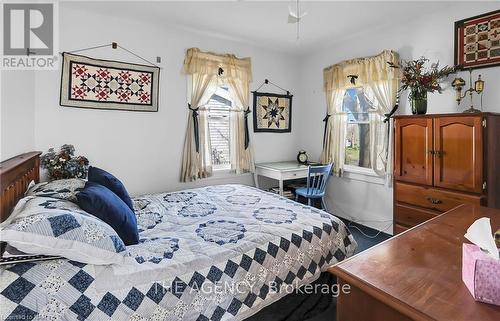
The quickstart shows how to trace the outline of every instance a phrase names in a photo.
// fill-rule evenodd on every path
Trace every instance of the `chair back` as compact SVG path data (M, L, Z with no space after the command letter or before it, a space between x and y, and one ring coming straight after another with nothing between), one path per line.
M307 183L307 195L323 195L325 191L327 182L330 176L331 171L333 164L329 163L331 164L326 165L316 166L309 166L308 172Z

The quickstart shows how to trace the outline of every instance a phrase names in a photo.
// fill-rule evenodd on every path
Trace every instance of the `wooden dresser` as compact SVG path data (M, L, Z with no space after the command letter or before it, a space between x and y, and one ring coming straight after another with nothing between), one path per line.
M472 204L500 208L500 202L500 158L500 115L491 113L462 114L440 114L401 116L395 116L394 163L394 235L436 216L461 204Z
M425 321L500 321L500 307L475 301L463 282L461 277L462 269L462 244L467 242L463 236L470 225L478 218L489 216L493 230L500 228L500 210L470 205L462 205L456 208L341 262L328 270L337 276L340 288L350 288L349 293L340 292L337 302L337 321L407 321L412 320Z

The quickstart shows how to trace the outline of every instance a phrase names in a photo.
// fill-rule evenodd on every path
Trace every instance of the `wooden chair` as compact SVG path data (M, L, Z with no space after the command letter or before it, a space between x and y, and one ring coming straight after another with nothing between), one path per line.
M300 196L304 197L308 199L308 204L310 207L312 199L321 199L322 208L327 211L326 206L324 199L325 191L327 182L330 176L331 171L333 164L327 164L329 165L315 166L309 166L308 172L307 183L307 187L296 188L296 201L298 201Z

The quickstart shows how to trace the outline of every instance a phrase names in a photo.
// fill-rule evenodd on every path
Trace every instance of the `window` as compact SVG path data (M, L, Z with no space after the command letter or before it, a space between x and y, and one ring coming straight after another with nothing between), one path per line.
M211 157L213 170L228 170L231 168L230 157L230 136L229 115L232 103L228 86L220 86L216 92L211 98L206 106L209 112L208 117L208 122L211 145Z
M371 169L371 148L370 118L370 114L376 110L374 104L374 99L368 99L365 88L360 87L356 88L351 88L347 90L344 96L342 104L342 111L347 114L347 120L345 138L344 163L348 170L349 166Z

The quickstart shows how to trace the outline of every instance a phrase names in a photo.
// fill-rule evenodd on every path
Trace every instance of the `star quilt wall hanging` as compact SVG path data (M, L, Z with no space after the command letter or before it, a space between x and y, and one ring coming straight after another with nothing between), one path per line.
M70 107L135 111L145 111L154 112L158 111L159 83L159 67L98 59L63 52L63 60L60 95L60 105Z
M278 133L291 132L292 102L293 95L285 94L265 93L253 91L253 110L254 132L276 132Z

